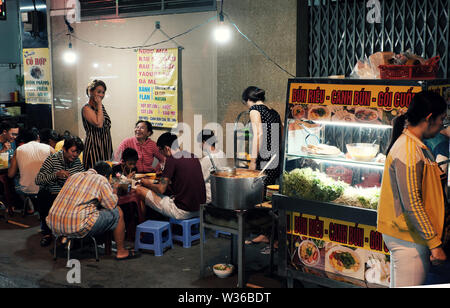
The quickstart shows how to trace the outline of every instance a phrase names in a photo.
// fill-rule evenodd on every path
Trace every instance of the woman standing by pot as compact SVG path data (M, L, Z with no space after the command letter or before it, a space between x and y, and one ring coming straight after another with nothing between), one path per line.
M254 86L250 86L242 93L242 101L249 109L253 135L251 153L251 159L249 169L254 170L262 170L275 154L277 156L270 164L265 171L267 175L265 182L265 186L275 184L276 179L278 179L280 174L280 169L279 162L281 145L282 125L280 116L277 111L264 105L265 97L265 91Z
M94 167L95 163L99 161L107 161L111 159L113 152L111 135L110 131L111 127L111 120L102 102L105 95L106 85L102 80L94 80L87 85L86 93L89 98L89 102L82 107L82 119L84 128L86 132L85 149L83 156L84 168L87 170Z
M433 138L443 129L443 121L447 116L447 105L444 99L436 93L430 92L422 92L415 95L406 113L395 119L390 146L388 148L379 201L377 229L383 234L384 241L391 254L391 287L417 286L424 283L430 266L430 262L436 265L444 262L447 258L442 246L442 238L445 210L445 198L441 184L441 171L428 147L423 143L424 139Z
M255 86L250 86L242 93L242 103L248 107L250 112L250 119L252 127L253 138L252 140L251 159L249 169L254 170L262 170L271 160L270 165L266 168L265 172L267 176L264 180L265 189L269 185L273 185L280 176L280 153L281 147L282 125L280 116L277 111L264 105L265 99L265 91ZM267 244L269 241L268 237L270 230L261 230L262 234L250 241L246 241L247 244L258 243L262 242ZM274 155L276 156L271 162ZM267 249L263 250L267 253Z

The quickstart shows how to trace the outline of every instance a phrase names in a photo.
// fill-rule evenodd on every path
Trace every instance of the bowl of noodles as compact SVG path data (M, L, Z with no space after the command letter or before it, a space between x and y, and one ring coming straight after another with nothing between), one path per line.
M315 243L309 240L303 240L300 244L298 248L298 255L301 262L307 266L313 266L317 264L319 262L320 258L320 253L319 249Z

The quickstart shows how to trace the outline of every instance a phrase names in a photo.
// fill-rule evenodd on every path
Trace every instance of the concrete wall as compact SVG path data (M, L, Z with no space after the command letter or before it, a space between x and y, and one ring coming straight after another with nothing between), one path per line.
M226 123L233 123L240 112L246 110L240 101L242 91L249 85L256 85L266 90L267 104L277 110L284 120L287 81L290 76L270 62L249 42L234 29L231 41L225 45L216 45L212 38L212 32L217 23L213 21L175 40L184 47L182 59L183 87L183 120L194 129L194 115L201 116L203 126L210 122L217 122L225 127ZM67 129L84 137L84 130L81 123L80 110L87 100L85 89L88 82L96 77L102 79L107 83L108 89L104 104L112 119L113 146L116 148L122 139L133 135L133 129L136 118L136 53L132 50L119 50L96 47L77 40L72 40L73 48L79 55L79 61L75 66L69 67L62 62L61 55L68 45L68 38L64 34L65 28L62 17L52 17L52 42L55 109L55 128L61 132ZM229 0L224 2L224 10L241 30L245 34L256 43L275 61L292 74L296 73L296 20L297 0ZM133 46L142 44L153 30L156 21L160 21L162 29L169 35L175 35L204 22L216 15L216 11L201 13L168 15L86 22L72 24L78 37L99 44L117 46ZM160 41L166 38L160 34L155 34L149 43ZM176 47L172 42L157 47ZM153 136L154 141L160 135L160 131ZM98 69L93 67L93 63L99 63Z
M10 99L9 93L20 89L16 82L16 75L21 74L19 64L14 69L10 69L8 63L21 64L21 52L19 52L20 40L20 34L18 16L18 4L16 0L9 0L6 8L7 16L7 20L0 20L0 37L2 38L2 42L0 45L0 101L9 101Z
M218 72L218 123L233 123L240 112L247 110L241 102L242 92L249 86L254 85L266 90L266 104L277 110L284 121L285 107L288 75L266 59L253 45L235 31L231 43L224 46L218 50L218 58L217 62ZM241 31L264 50L268 56L293 75L296 73L296 50L297 0L283 0L279 1L267 0L229 0L224 2L224 10L231 18Z
M55 127L59 132L67 129L83 138L85 134L81 121L80 110L87 101L85 90L89 81L93 79L102 79L108 84L104 104L112 120L112 132L114 149L125 138L134 135L133 129L137 118L137 92L136 54L134 50L121 50L94 46L72 38L73 48L79 56L77 65L67 66L61 59L62 54L68 47L68 38L64 34L54 37L65 30L62 17L52 17L53 71L55 83ZM216 46L210 36L215 22L210 22L187 35L177 38L176 42L184 47L182 54L183 112L183 121L194 128L194 115L201 113L204 123L216 121L217 116L216 93L217 85ZM161 29L170 36L178 34L204 22L216 15L216 11L201 13L169 15L84 22L72 24L76 36L93 43L111 46L135 46L143 44L155 28L155 22L160 21ZM168 39L160 32L156 32L147 44L159 42ZM161 44L153 48L171 48L178 47L174 42ZM164 131L155 130L154 141ZM99 67L94 67L95 62Z

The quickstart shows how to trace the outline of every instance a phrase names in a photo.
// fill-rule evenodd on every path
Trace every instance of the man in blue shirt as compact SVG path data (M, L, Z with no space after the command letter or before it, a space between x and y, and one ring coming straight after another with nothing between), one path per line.
M11 159L16 149L16 145L15 141L19 134L19 128L17 124L13 122L9 121L2 121L0 124L0 153L8 152L9 156L9 160Z

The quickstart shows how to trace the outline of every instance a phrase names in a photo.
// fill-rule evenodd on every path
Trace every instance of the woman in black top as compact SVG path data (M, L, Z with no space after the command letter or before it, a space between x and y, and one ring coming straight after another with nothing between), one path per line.
M242 102L250 109L250 117L253 134L251 154L251 159L249 169L254 170L262 170L275 154L276 156L266 169L267 176L265 180L265 186L275 184L276 179L278 179L280 174L280 150L282 130L282 125L280 116L277 111L264 105L265 97L265 91L254 86L250 86L242 93Z
M274 155L276 156L265 170L266 177L264 181L265 188L269 185L273 185L280 176L280 153L281 147L282 125L280 116L277 111L264 105L265 97L265 91L255 86L250 86L242 93L242 102L250 109L250 117L253 134L251 154L251 159L249 169L256 170L261 170L267 165ZM268 235L270 234L270 226L261 227L261 234L252 240L246 242L246 244L259 243L269 243ZM269 249L265 248L261 252L266 254ZM271 217L266 214L265 217Z

